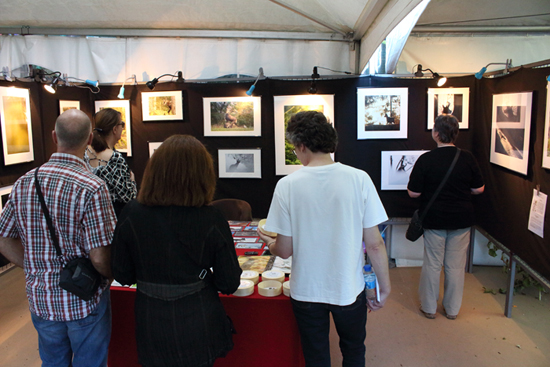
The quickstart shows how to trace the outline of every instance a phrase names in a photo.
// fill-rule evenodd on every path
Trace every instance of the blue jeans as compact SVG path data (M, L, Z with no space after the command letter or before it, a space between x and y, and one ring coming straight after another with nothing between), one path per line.
M330 320L329 313L332 313L334 323L340 339L339 345L343 358L343 367L365 367L365 346L367 311L365 290L358 295L356 302L346 306L340 306L322 303L303 302L291 299L293 309L300 333L302 348L307 367L331 367L329 342Z
M106 290L101 296L101 300L95 310L83 319L71 321L54 321L46 320L31 313L32 320L39 337L39 352L42 362L42 367L107 367L108 348L111 335L111 320L110 291Z

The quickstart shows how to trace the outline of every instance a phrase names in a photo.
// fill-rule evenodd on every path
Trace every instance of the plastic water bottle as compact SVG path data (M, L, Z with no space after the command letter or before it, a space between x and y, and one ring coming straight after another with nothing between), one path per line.
M377 298L377 294L376 283L377 285L376 276L374 272L373 272L370 264L366 264L363 268L363 274L365 282L366 292L367 299L374 300L378 299Z

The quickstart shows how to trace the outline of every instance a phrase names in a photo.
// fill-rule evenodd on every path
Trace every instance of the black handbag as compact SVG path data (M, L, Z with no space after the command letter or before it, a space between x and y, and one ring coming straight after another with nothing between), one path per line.
M420 214L418 209L414 212L409 225L407 229L405 237L410 241L414 242L423 235L424 231L422 224L424 218L426 214L438 195L445 184L451 173L458 159L461 150L457 147L457 151L453 160L445 176L427 205L421 215Z
M100 273L95 268L89 258L79 257L68 262L64 266L60 276L59 286L63 289L74 294L85 301L90 301L95 294L102 280ZM53 243L55 247L58 258L63 262L62 255L57 236L47 207L44 199L38 179L38 167L35 171L35 186L48 226Z

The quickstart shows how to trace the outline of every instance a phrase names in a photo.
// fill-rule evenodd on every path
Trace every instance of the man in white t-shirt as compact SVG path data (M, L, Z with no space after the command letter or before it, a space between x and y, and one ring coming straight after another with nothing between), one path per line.
M379 224L388 218L371 179L365 172L333 161L330 154L335 151L338 139L336 132L321 112L307 111L293 115L288 125L286 136L295 147L295 152L304 167L279 181L276 187L264 229L278 234L275 239L258 232L273 254L286 258L292 255L291 301L301 336L302 348L307 366L330 366L329 329L331 312L339 335L344 366L365 366L365 346L367 309L377 310L384 306L391 289L389 277L387 253L378 228ZM364 262L363 241L379 282L380 300L366 300L362 267Z

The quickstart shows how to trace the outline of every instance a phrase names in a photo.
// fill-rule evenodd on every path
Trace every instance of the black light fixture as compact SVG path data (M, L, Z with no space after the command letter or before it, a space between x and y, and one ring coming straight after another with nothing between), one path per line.
M158 82L160 78L164 77L165 76L177 77L176 83L183 83L184 81L184 79L180 70L179 72L178 70L177 75L169 74L164 74L150 81L146 82L146 86L151 90L153 90Z
M426 69L422 69L422 65L418 63L417 71L414 73L415 77L423 77L424 75L423 71L428 71L432 73L433 78L437 80L437 86L442 86L446 83L447 79L446 77L442 76L428 68Z
M59 77L54 77L51 84L45 84L44 87L49 93L54 94L56 93L58 85L57 85L59 81Z
M317 66L314 66L312 76L311 74L312 82L308 91L311 94L316 94L317 92L316 79L320 79L320 74L319 76L318 71Z

